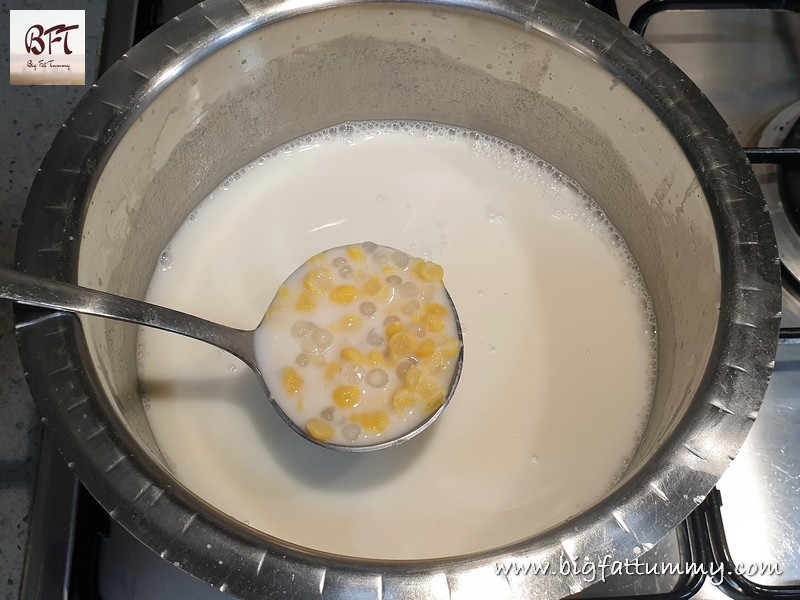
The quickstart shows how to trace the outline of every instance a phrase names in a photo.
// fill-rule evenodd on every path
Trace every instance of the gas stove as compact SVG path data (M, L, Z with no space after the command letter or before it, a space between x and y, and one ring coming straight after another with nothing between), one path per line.
M800 598L800 330L800 2L789 0L734 1L630 0L596 0L589 3L628 24L666 54L696 82L728 122L750 158L769 205L777 235L783 271L783 311L781 337L774 374L761 412L743 449L716 488L685 522L636 562L578 595L584 598L717 599L730 598ZM64 463L46 432L37 480L22 600L79 599L124 600L210 600L229 598L158 557L118 525L97 504ZM132 0L108 3L100 67L101 72L152 30L194 4L192 0Z

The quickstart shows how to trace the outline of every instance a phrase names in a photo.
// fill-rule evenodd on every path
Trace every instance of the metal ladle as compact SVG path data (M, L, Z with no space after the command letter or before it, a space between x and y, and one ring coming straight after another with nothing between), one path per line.
M444 401L440 407L414 429L398 437L367 445L348 445L323 442L312 437L288 417L271 394L256 359L254 344L255 333L264 325L264 319L255 330L244 330L230 327L179 311L137 300L75 285L21 273L10 269L0 268L0 298L10 300L22 304L75 313L98 316L168 331L205 342L226 351L244 362L258 377L262 387L274 408L294 431L315 444L332 449L349 452L365 452L393 447L414 437L431 425L443 411L452 397L460 377L463 360L463 342L458 358L453 378ZM462 330L452 300L447 294L458 327L458 340L462 342Z

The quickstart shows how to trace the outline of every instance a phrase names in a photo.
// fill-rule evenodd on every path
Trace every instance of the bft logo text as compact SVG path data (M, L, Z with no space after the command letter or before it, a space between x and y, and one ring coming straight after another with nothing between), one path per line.
M11 51L10 64L10 81L12 85L83 85L85 81L85 12L81 10L60 10L24 11L11 10L10 15L10 47Z
M39 24L35 24L30 27L26 33L25 38L25 45L27 52L36 55L40 55L46 51L48 55L53 55L53 46L55 43L58 50L58 44L60 44L64 54L69 56L73 53L68 44L69 31L79 29L80 26L76 24L72 25L60 24L56 25L45 30L43 26Z

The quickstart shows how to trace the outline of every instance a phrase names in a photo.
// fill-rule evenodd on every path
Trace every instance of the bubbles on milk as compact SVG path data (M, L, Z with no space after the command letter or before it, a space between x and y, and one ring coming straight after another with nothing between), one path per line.
M171 269L173 264L174 259L169 247L169 246L160 254L159 261L158 270L163 272Z
M226 191L230 189L230 187L240 180L242 176L246 173L247 168L245 167L237 170L227 178L224 180L219 189Z
M487 221L490 223L498 223L504 220L504 215L495 208L491 206L487 206L485 212Z

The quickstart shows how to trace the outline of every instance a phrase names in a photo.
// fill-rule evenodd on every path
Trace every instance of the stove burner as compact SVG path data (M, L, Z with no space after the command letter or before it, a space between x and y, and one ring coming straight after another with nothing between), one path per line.
M754 170L760 183L771 214L781 261L784 267L784 272L793 282L795 287L800 286L800 167L797 162L788 161L781 167L769 164L753 164ZM758 143L759 148L798 148L800 144L800 100L789 105L772 119L764 129Z

